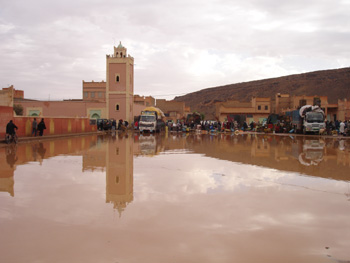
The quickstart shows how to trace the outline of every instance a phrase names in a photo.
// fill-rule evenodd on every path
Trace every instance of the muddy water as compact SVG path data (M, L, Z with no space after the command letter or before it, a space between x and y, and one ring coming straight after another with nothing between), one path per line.
M19 144L15 147L0 147L0 262L110 262L114 263L187 262L299 262L350 262L350 141L333 138L323 139L307 137L241 135L225 136L193 135L143 136L131 135L127 136L90 136Z

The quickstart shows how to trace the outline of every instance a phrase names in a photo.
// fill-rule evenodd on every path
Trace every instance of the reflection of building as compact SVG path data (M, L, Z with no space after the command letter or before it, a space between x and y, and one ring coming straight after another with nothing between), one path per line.
M186 142L185 148L196 153L204 154L209 157L221 159L244 164L261 166L279 170L296 172L318 177L329 178L340 180L349 180L349 174L347 169L339 169L339 165L349 166L350 160L350 146L346 144L346 139L343 147L337 139L325 138L309 142L302 136L281 136L251 135L247 134L241 135L226 135L222 134L221 136L215 136L201 135L198 141L198 136L192 135L185 138L179 137L176 138ZM164 146L165 150L169 150L169 144L174 142L170 135L169 140L165 140L166 145ZM305 163L301 163L299 157L301 153L304 161L313 162L313 165L304 165Z
M83 153L83 165L82 170L85 171L93 171L98 170L105 171L106 163L106 150L104 146L103 145L103 140L104 136L100 135L94 143L91 148L90 148Z
M82 172L91 171L99 171L106 172L106 203L113 203L113 207L121 213L129 203L133 201L133 137L118 137L112 140L110 136L100 136L86 136L44 141L37 143L18 145L13 152L9 146L0 148L0 192L7 192L14 197L14 174L17 166L25 164L29 162L38 162L42 163L44 159L60 155L69 155L82 156Z
M266 140L254 140L252 141L251 152L251 156L258 157L269 157L271 152L270 145Z
M0 192L7 192L12 196L14 196L14 173L16 169L16 164L18 160L17 154L16 151L16 147L12 147L12 145L10 146L5 147L7 148L0 148L0 156L3 155L7 157L2 158L0 157Z
M127 204L133 201L133 140L126 138L119 138L112 143L112 140L107 144L106 157L106 202L113 203L113 207L118 210L120 216L122 211L126 208Z
M0 158L0 168L1 166L0 173L0 192L7 192L12 196L14 196L14 175L15 167L12 166L7 163L6 158ZM1 155L6 154L1 151L0 152ZM0 150L5 150L4 148Z

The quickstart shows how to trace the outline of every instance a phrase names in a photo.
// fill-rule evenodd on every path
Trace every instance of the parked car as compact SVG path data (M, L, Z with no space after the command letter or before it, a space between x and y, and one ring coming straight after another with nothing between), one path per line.
M112 126L112 121L107 119L97 119L97 126L98 130L110 130Z

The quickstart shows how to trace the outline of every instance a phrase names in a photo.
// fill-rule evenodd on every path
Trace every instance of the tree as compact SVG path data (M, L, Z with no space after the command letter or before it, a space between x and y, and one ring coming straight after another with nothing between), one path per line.
M15 112L17 116L22 116L23 114L23 106L19 104L14 104L13 109Z

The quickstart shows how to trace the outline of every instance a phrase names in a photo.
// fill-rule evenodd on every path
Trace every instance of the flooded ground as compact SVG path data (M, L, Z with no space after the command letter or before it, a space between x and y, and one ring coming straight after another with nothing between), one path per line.
M171 135L143 136L129 134L113 136L109 135L77 137L26 143L0 148L0 262L109 262L113 263L196 262L264 262L295 263L350 262L350 141L336 138L248 135Z

